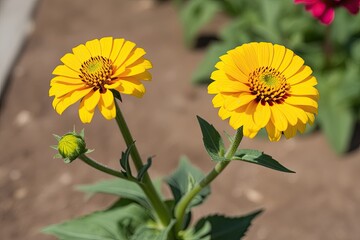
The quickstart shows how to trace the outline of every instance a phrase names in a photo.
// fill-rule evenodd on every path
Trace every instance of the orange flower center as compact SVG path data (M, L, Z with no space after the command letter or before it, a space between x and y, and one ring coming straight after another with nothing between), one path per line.
M290 86L287 82L285 76L284 76L274 68L270 68L267 66L258 68L249 75L250 92L254 95L256 95L256 101L261 103L264 106L267 102L271 107L275 103L282 104L289 95Z
M94 87L94 90L100 89L102 93L106 91L104 85L112 80L113 68L111 60L101 56L96 56L98 57L92 57L88 60L84 62L81 66L80 70L81 74L79 76L83 82L84 82L88 85Z

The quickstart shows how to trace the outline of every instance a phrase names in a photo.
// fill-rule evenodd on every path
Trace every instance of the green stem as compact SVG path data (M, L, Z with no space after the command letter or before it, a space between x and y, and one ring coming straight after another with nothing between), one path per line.
M125 178L125 177L122 173L108 167L88 157L84 154L83 154L78 157L78 158L87 164L94 168L98 170L116 177Z
M150 201L160 221L163 226L167 226L170 222L171 218L170 212L165 204L162 200L155 188L147 172L143 175L143 182L138 184L142 189ZM141 158L128 127L121 111L116 101L115 100L116 112L116 121L122 134L126 144L129 148L133 143L130 153L135 166L138 172L143 168L143 163Z
M212 171L205 176L200 182L196 184L194 188L183 196L177 205L175 209L175 218L178 220L175 226L175 230L178 234L178 232L183 229L184 219L188 206L192 200L201 190L212 182L226 167L230 162L230 160L225 160L227 161L222 161L217 163ZM235 138L225 155L226 159L231 159L235 153L241 141L243 136L243 132L242 128L239 128L236 133Z

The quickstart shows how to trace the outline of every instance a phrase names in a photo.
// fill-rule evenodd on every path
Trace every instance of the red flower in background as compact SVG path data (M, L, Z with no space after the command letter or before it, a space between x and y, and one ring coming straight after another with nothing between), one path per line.
M329 24L333 21L335 14L335 8L340 7L344 7L352 14L357 14L359 11L360 4L360 0L294 0L295 3L304 4L307 11L311 12L314 17L318 19L324 24L328 25Z

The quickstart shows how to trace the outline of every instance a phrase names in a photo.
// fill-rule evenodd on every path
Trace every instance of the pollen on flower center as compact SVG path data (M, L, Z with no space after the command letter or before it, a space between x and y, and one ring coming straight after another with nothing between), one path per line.
M256 101L261 103L264 106L267 102L271 107L275 103L279 104L284 102L284 101L289 95L290 86L287 82L285 76L284 76L274 68L270 68L267 66L265 67L260 67L256 69L256 70L249 74L249 78L250 90L253 95L256 95Z
M79 76L83 82L84 82L88 85L94 87L94 89L100 89L101 92L105 92L104 84L108 83L112 80L111 76L113 72L113 68L111 60L101 56L96 56L98 57L92 57L88 60L84 62L81 66L80 70L81 74Z

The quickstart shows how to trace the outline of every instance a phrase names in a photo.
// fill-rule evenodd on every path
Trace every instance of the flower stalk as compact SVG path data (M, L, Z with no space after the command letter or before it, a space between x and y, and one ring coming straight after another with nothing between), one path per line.
M125 178L125 176L120 172L110 168L92 159L84 154L81 154L78 158L90 166L98 170L113 176L121 178Z
M201 190L212 182L226 167L230 163L230 159L234 156L243 137L243 129L242 127L237 130L234 140L231 145L227 151L225 155L226 160L217 163L211 172L208 173L200 182L196 184L192 190L186 193L176 206L175 211L175 218L178 220L175 226L175 230L177 233L183 229L184 218L187 210L188 206L192 200Z
M167 207L160 197L153 184L147 172L144 173L142 182L138 183L150 201L156 213L159 220L164 227L170 223L171 217L170 213ZM138 172L144 167L143 163L132 136L122 113L115 99L116 115L116 121L125 141L128 148L132 145L130 152L131 157Z

